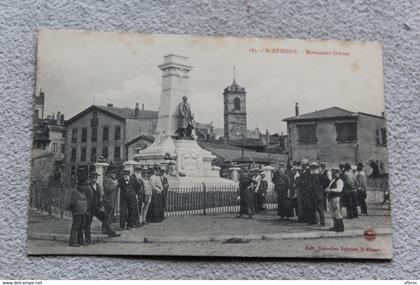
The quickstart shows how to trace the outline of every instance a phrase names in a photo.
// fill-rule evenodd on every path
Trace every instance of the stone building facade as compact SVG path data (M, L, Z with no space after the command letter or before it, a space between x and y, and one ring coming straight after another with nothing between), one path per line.
M93 105L66 121L66 149L65 153L66 163L66 173L68 178L66 182L70 182L70 179L76 175L78 168L82 166L89 171L89 169L101 156L105 158L107 163L112 164L119 164L127 160L128 153L126 144L141 135L152 135L156 129L157 117L157 111L152 111L144 110L144 107L140 110L137 103L135 109L114 107L111 103L106 106Z
M340 162L347 162L351 164L362 162L366 165L372 163L376 164L380 171L386 173L388 172L387 159L385 117L359 112L353 112L336 107L331 108L300 115L296 109L296 116L284 119L287 124L288 136L288 158L290 163L299 161L303 159L307 159L315 161L325 161L328 167L337 167Z
M246 92L245 88L239 86L234 79L232 84L224 89L223 95L224 97L224 137L229 140L247 137L247 123L246 100Z

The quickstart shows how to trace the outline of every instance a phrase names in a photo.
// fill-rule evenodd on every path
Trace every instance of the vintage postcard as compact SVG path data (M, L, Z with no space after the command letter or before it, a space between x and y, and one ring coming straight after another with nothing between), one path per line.
M330 41L115 33L61 30L41 30L39 34L36 89L34 95L32 164L28 224L28 254L35 255L126 255L339 258L365 259L392 259L392 245L388 174L386 122L384 100L382 45L375 42Z

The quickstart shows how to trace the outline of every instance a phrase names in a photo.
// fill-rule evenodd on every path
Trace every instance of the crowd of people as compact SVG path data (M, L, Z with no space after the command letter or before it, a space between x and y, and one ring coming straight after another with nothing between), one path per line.
M123 170L119 178L115 167L109 166L106 172L106 176L103 180L103 188L97 182L99 174L94 172L89 175L89 180L87 175L81 171L79 175L76 187L72 190L70 199L69 208L72 213L72 225L70 233L69 246L76 247L83 245L88 245L92 243L91 232L91 227L93 216L102 222L102 233L112 237L120 236L121 235L113 230L112 224L117 203L118 192L119 190L119 208L120 212L119 229L121 231L143 226L149 223L158 223L164 221L164 213L166 197L169 186L165 170L156 165L152 168L146 168L137 164L132 174L129 170Z
M286 220L297 215L297 222L326 227L325 214L328 210L333 221L333 226L329 229L338 232L344 231L342 208L346 209L345 219L353 219L361 215L367 215L366 197L367 183L366 175L363 169L363 164L359 163L353 167L348 163L339 164L338 168L328 171L325 163L310 163L304 158L297 167L279 165L273 174L272 181L277 198L277 214L281 220ZM266 197L268 182L264 174L259 170L243 169L239 181L239 191L240 209L238 217L246 215L250 218L256 213L263 211L267 213ZM360 214L357 207L360 206Z

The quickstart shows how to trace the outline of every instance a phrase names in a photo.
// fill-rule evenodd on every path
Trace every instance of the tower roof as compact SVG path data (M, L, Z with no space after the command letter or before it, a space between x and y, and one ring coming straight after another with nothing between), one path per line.
M240 86L236 83L236 79L234 77L232 84L225 88L224 91L227 92L245 92L245 88Z

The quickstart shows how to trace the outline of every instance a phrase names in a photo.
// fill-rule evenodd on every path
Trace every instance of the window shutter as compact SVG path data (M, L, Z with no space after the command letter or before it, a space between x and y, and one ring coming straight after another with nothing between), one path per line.
M376 144L380 145L381 143L381 134L380 129L376 129Z

